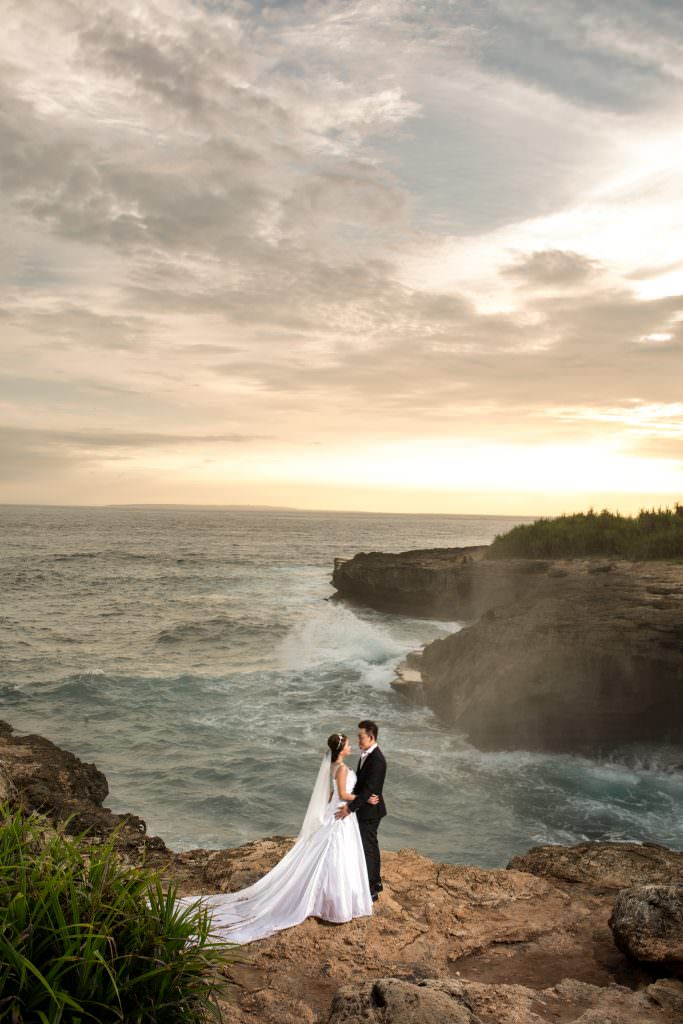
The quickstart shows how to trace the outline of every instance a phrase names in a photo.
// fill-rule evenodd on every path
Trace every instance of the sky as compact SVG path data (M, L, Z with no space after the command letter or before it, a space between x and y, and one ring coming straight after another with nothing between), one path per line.
M260 504L396 512L550 514L604 506L626 512L683 499L683 16L680 0L396 0L222 3L217 0L6 0L0 44L0 503L95 504L118 503Z

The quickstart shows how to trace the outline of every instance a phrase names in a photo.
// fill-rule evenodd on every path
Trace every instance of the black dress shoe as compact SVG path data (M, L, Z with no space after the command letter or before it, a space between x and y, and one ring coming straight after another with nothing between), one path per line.
M379 898L378 894L377 893L373 893L371 896L371 899L373 903L377 902Z

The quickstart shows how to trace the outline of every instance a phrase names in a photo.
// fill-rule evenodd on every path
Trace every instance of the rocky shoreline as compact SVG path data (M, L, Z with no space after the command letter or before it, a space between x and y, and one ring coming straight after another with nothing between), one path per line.
M423 1024L562 1024L674 1024L683 1020L683 854L654 844L588 843L572 847L539 847L513 859L505 870L438 864L409 849L384 854L385 891L373 917L337 926L314 920L245 948L242 962L225 966L232 989L221 1008L226 1024ZM293 840L282 836L265 839L234 849L174 853L157 837L148 837L145 822L133 815L114 815L103 806L108 787L102 772L39 736L16 736L9 725L0 722L0 799L45 813L56 824L73 814L68 829L77 833L88 827L95 841L118 828L118 846L128 861L155 866L185 894L234 891L257 879L281 857Z
M464 628L417 651L400 672L394 688L410 698L426 702L440 717L464 733L480 749L520 749L602 754L628 744L660 744L683 747L683 563L589 560L488 559L486 547L405 551L399 554L361 553L350 559L336 561L332 579L338 597L382 610L464 623Z

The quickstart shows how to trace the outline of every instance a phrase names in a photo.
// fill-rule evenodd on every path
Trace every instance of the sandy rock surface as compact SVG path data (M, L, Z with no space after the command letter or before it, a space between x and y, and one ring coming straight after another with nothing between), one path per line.
M608 922L622 886L683 883L683 855L662 847L590 843L571 848L541 847L513 860L508 870L435 863L411 849L383 853L384 892L371 917L337 926L315 919L240 949L237 962L225 963L226 995L222 1002L225 1024L348 1024L355 1021L409 1024L419 1021L452 1021L456 1024L637 1024L682 1024L683 988L666 965L638 965L616 947ZM8 726L0 729L0 774L14 801L45 811L56 823L75 808L81 821L91 821L95 839L118 827L122 853L132 862L153 865L185 895L235 891L251 883L268 871L291 846L293 839L275 836L232 850L172 852L157 837L148 837L139 817L113 815L102 806L107 782L98 770L39 736L16 737Z
M615 985L602 988L568 979L553 987L539 990L517 985L494 985L436 980L429 980L416 984L389 977L358 988L350 986L342 988L333 1001L328 1024L462 1024L545 1024L551 1020L585 1024L663 1024L671 1020L671 1006L683 998L683 983L664 996L653 987L637 992Z
M236 986L232 1000L226 1004L227 1020L235 1024L263 1022L325 1021L336 993L343 990L344 1000L335 1002L331 1024L348 1024L352 1021L413 1021L406 1007L415 994L412 988L393 988L393 993L413 993L407 1003L396 995L392 1012L367 1000L377 979L393 978L420 991L419 1020L467 1021L461 1002L451 1005L449 983L462 983L475 1013L470 1023L507 1024L584 1020L584 1024L678 1021L673 1006L681 992L676 988L660 1003L634 994L634 988L654 983L657 973L631 963L616 947L607 923L614 903L619 844L603 857L611 872L601 879L596 866L601 860L588 848L576 857L573 882L555 879L550 854L546 854L547 878L517 870L493 870L437 864L411 850L383 854L385 890L372 918L339 926L313 920L242 949L247 962L229 967L227 974ZM204 851L179 856L193 861L195 875L184 883L206 892L236 887L240 850L206 856ZM274 839L244 847L247 878L255 877L260 857L265 872L288 847L288 841ZM624 844L624 877L636 873L633 844ZM445 983L425 995L421 981ZM557 847L558 863L568 858L566 848ZM683 879L683 854L673 860ZM647 878L647 859L641 864L638 878ZM586 880L579 881L581 859L585 861ZM204 857L212 880L202 879ZM661 862L654 862L653 874L661 870Z

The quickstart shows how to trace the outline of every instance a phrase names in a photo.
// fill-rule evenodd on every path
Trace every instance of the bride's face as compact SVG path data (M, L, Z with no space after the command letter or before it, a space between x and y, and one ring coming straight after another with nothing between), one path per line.
M341 752L342 756L346 756L350 754L351 752L351 748L349 740L347 739L344 746L343 750Z

